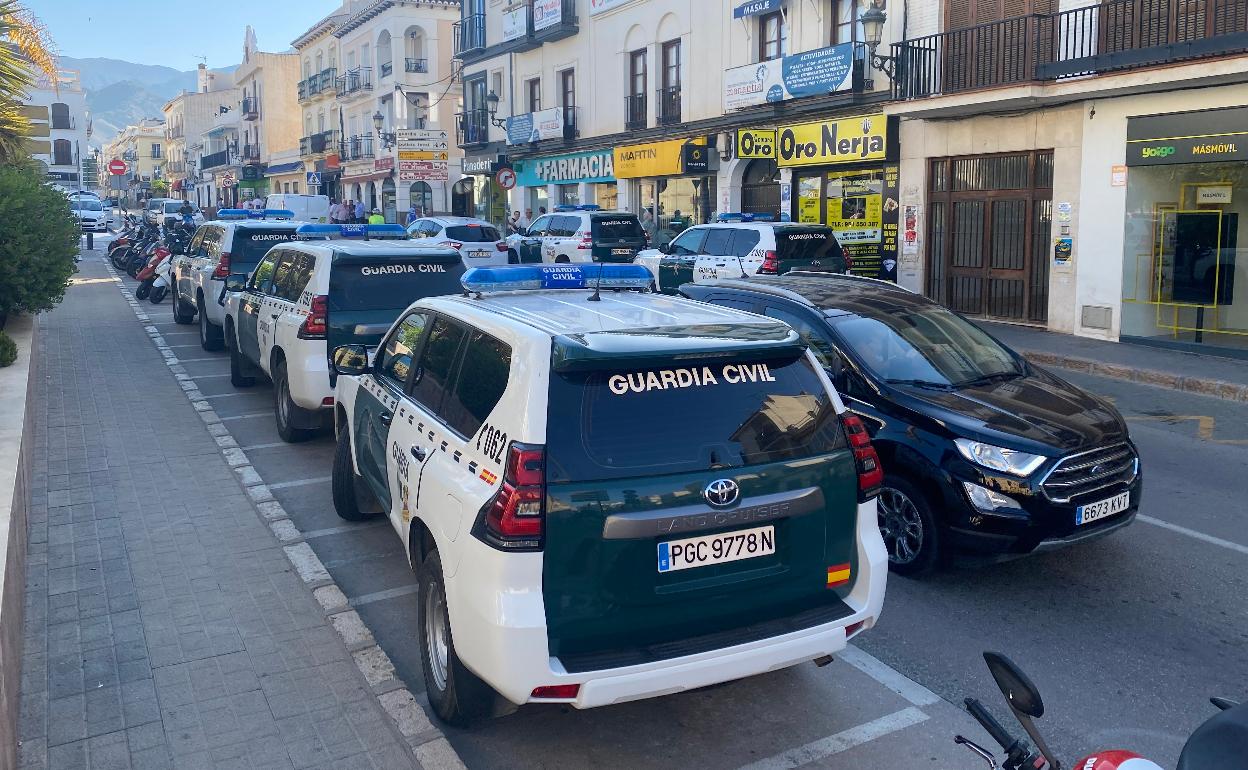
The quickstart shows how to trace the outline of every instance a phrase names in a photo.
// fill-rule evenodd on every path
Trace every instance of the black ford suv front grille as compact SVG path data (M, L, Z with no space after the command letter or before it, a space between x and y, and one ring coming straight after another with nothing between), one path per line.
M1053 503L1065 503L1079 497L1123 483L1131 483L1138 471L1138 457L1130 445L1123 443L1063 457L1041 482L1044 493Z

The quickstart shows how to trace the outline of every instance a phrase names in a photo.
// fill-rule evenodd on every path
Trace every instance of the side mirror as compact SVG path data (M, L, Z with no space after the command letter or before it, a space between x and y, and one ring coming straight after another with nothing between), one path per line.
M353 344L340 346L334 349L332 363L334 371L339 375L352 376L358 376L368 373L371 368L368 361L367 347Z
M1029 717L1038 718L1044 714L1044 706L1039 692L1026 674L1012 661L1002 654L993 652L984 652L984 658L991 674L1013 709Z
M246 285L247 281L246 276L239 274L230 274L225 281L225 290L228 292L241 292L246 290Z

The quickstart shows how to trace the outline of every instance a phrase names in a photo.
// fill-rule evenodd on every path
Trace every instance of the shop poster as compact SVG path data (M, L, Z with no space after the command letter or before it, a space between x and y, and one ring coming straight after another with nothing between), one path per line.
M887 166L882 169L828 172L825 176L826 223L831 227L846 253L853 261L853 274L896 281L900 206L898 199L899 170L897 166Z

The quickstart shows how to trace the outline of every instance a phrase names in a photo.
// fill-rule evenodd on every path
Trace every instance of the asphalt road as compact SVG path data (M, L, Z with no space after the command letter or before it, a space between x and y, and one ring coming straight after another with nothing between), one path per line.
M1172 767L1187 734L1213 712L1208 696L1248 697L1248 535L1241 524L1248 497L1248 405L1072 373L1069 380L1113 399L1128 418L1143 459L1145 490L1142 521L1110 538L1047 555L984 568L947 570L922 581L891 578L881 624L857 640L859 646L944 699L922 709L929 721L814 761L818 767L868 768L977 766L977 760L951 744L952 728L968 726L952 704L977 695L1007 720L1003 703L978 656L985 648L1006 652L1027 670L1045 694L1047 712L1041 726L1067 764L1093 748L1129 747ZM709 766L735 767L761 761L795 767L797 749L907 712L908 703L840 661L822 670L809 665L691 693L585 712L554 706L526 708L469 732L448 730L448 736L469 767L656 767L681 758ZM229 385L227 357L199 349L196 327L173 325L168 302L147 311L201 390L415 693L423 688L416 638L416 588L398 539L383 520L352 525L335 516L328 492L333 440L327 435L299 445L285 445L276 434L268 385L238 391ZM1144 517L1189 530L1176 532Z

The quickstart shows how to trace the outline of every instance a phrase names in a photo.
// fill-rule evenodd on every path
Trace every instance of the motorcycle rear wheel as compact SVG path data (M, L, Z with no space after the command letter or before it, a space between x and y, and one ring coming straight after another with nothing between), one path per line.
M149 294L149 300L153 305L160 304L163 300L167 293L168 289L166 286L153 286Z
M135 291L135 297L140 300L147 298L150 294L153 288L151 279L148 279L141 282Z

